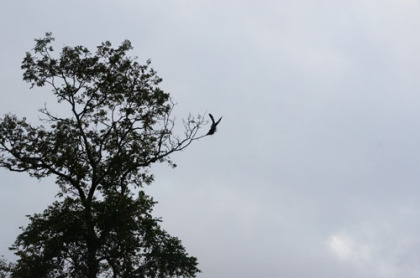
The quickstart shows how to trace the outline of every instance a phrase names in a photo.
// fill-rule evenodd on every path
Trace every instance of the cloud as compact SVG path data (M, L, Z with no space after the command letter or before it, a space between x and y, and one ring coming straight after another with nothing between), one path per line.
M392 218L396 217L405 218L399 211L390 217L393 221L384 221L381 219L367 223L362 223L340 232L333 233L326 239L326 247L335 260L347 267L353 268L362 276L389 278L401 277L410 278L419 277L420 271L419 267L420 259L420 237L413 231L404 226L400 226L401 222ZM407 212L407 208L403 208L403 213Z
M343 234L332 234L328 240L328 245L332 253L342 260L346 261L350 261L355 263L366 262L370 260L371 256L371 251L369 246L359 243L347 235Z

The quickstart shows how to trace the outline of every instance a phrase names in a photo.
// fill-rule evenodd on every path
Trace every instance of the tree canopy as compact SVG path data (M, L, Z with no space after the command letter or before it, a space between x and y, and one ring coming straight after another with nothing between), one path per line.
M18 257L18 261L11 267L12 277L193 277L198 271L196 258L187 254L179 239L171 236L159 226L159 219L152 216L151 212L155 201L143 191L142 187L154 181L149 167L154 163L166 162L175 167L169 155L187 148L193 141L205 136L197 133L206 124L202 116L190 116L183 121L184 131L182 137L174 134L175 122L171 115L174 105L170 95L159 87L161 80L150 66L150 61L142 64L128 54L132 47L128 39L115 49L110 42L101 43L93 53L83 46L64 47L59 55L55 55L51 32L36 41L34 49L27 53L22 63L23 77L33 87L49 86L60 104L62 113L55 113L46 107L41 108L42 124L35 126L9 113L0 119L0 167L17 172L25 172L38 179L54 176L59 187L58 199L43 212L29 216L30 223L24 228L11 248Z

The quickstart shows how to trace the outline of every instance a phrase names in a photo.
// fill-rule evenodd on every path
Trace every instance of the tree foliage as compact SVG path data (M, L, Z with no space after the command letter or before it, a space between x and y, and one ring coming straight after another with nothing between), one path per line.
M13 264L9 262L2 256L1 258L0 256L0 278L6 278L11 276L11 273L13 268Z
M58 199L42 213L29 216L30 223L19 236L12 247L19 259L12 269L12 277L194 277L198 271L196 258L189 256L178 239L167 234L159 225L159 221L150 214L155 203L141 188L154 180L149 168L153 163L164 162L175 167L170 155L187 147L195 140L201 138L198 133L204 122L202 116L190 117L183 122L185 129L182 137L176 136L173 131L175 123L171 116L174 104L169 95L158 87L161 80L150 66L150 61L141 64L127 54L132 48L130 41L124 41L119 47L113 48L110 42L102 43L93 53L83 46L64 47L58 57L54 56L53 37L48 32L45 37L37 40L34 49L26 54L22 64L24 80L37 87L49 86L60 104L62 113L54 113L46 107L42 108L42 125L35 126L9 113L0 120L0 167L17 172L25 172L38 179L54 176L59 187Z

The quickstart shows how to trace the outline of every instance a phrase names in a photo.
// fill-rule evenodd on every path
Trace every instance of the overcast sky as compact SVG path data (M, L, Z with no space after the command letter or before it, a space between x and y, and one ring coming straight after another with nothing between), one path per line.
M178 103L175 114L179 120L190 113L210 112L223 117L216 135L202 139L171 158L180 166L173 170L163 165L153 168L157 179L146 191L158 201L154 214L163 218L163 226L170 234L180 238L190 254L198 257L201 270L200 278L240 277L329 278L405 278L420 277L420 0L296 0L292 1L210 0L124 0L20 1L2 0L0 4L0 32L3 40L0 46L0 114L11 113L37 120L37 110L46 102L50 106L57 105L49 89L31 91L23 81L20 65L25 53L34 46L34 40L50 30L56 38L56 48L80 43L92 49L106 39L117 45L127 38L134 44L134 52L141 61L151 57L153 66L164 81L162 85ZM40 212L53 201L58 188L52 180L36 181L26 175L0 171L0 254L12 257L8 249L19 232L18 227L28 223L24 215Z

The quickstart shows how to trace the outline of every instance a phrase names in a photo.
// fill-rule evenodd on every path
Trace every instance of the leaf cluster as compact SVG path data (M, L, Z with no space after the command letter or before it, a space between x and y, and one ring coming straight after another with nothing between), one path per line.
M151 216L152 206L156 203L141 191L135 199L128 196L120 195L110 196L106 200L93 202L92 211L93 219L97 224L95 228L98 238L98 250L96 255L100 266L99 273L107 277L193 277L198 270L196 258L187 255L179 239L172 237L159 227L160 220ZM89 269L87 263L89 250L84 241L88 228L85 224L85 211L79 201L67 198L62 202L55 202L41 214L29 215L30 223L18 237L12 248L20 258L14 271L14 277L34 277L34 272L40 277L87 277Z

